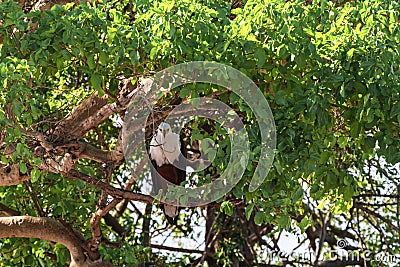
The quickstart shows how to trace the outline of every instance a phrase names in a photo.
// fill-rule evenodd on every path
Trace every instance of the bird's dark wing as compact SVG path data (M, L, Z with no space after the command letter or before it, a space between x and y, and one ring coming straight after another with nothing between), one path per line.
M180 141L180 146L181 154L178 159L178 163L177 165L181 168L177 168L177 172L179 180L179 184L186 180L186 164L185 164L187 156L187 152L186 145L181 136Z
M168 182L179 185L179 180L180 179L177 172L177 168L171 164L166 164L159 166L157 166L155 161L152 161L151 170L152 179L153 183L152 192L157 195L161 191L161 198L166 194L168 186ZM177 216L179 213L179 209L178 207L166 204L161 204L161 207L168 222L173 225L176 225L177 221Z
M154 194L158 194L159 190L162 189L163 191L163 195L164 195L168 187L168 182L173 183L171 184L179 185L181 181L181 179L178 173L179 169L174 166L175 165L170 164L166 164L159 166L157 166L156 162L152 160L151 169L152 180L153 184L152 191Z
M158 175L156 162L155 160L151 160L151 163L150 167L151 171L152 185L152 195L157 195L159 190L161 189L160 179Z

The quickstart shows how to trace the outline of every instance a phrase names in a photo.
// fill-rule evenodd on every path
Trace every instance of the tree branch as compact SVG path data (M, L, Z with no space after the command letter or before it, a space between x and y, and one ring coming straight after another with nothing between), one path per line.
M400 228L394 225L391 220L390 220L386 218L380 214L361 205L357 202L355 202L354 205L354 207L359 209L379 219L385 223L389 226L394 230L399 233L400 233Z
M105 151L97 148L87 143L83 142L78 142L81 151L79 157L80 158L84 158L88 159L93 160L100 163L115 162L117 162L123 159L123 152L117 148L116 148L112 151Z
M107 213L103 218L106 224L109 226L116 232L121 236L123 236L126 234L127 230L120 224L116 218L109 213Z
M61 120L59 124L54 131L53 134L60 137L62 136L65 142L79 139L84 136L87 132L96 127L107 119L113 114L126 109L130 103L131 99L135 97L139 94L148 92L151 84L147 83L136 87L131 83L131 79L125 79L121 82L122 87L117 98L118 102L109 103L109 96L105 95L101 97L96 93L86 99L79 105L72 110L68 116Z
M86 259L82 245L82 241L76 236L70 234L61 223L49 218L39 218L27 216L14 216L10 217L0 217L0 238L18 237L29 238L38 238L62 244L70 251L71 257L71 266L75 265L80 266L85 263Z
M10 165L0 166L0 186L9 186L19 184L30 179L31 178L27 175L21 175L19 171L19 165L17 164L12 164L14 165Z
M63 137L64 141L78 139L84 135L87 131L101 123L111 115L115 112L109 107L108 101L108 96L99 97L97 93L95 93L85 100L79 105L72 110L69 115L60 121L58 125L54 130L53 134L57 136Z
M325 241L327 230L327 228L329 224L331 214L329 211L325 216L321 230L321 232L319 238L319 245L317 249L315 262L314 263L314 267L318 267L318 259L319 259L323 248L323 244Z
M4 213L7 216L19 216L20 214L20 212L9 207L1 203L0 204L0 212Z
M150 244L150 247L158 249L165 250L173 251L187 253L195 253L202 254L205 252L200 250L189 249L173 247L166 246L162 245L154 244Z
M140 193L136 193L128 190L120 189L114 187L108 184L98 180L96 180L76 170L71 170L71 171L67 173L63 173L63 175L71 179L84 181L85 182L94 186L99 189L104 191L108 194L116 198L128 199L130 200L139 201L145 203L150 203L154 201L154 198L148 195L145 195Z

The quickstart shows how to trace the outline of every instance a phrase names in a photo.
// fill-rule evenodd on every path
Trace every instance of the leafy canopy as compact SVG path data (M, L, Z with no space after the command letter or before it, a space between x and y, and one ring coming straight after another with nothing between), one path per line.
M23 132L32 130L47 133L76 106L95 92L100 96L109 95L109 101L115 101L121 76L134 78L132 82L177 63L192 61L216 61L237 68L255 81L271 106L277 129L277 147L274 164L263 185L254 192L248 192L248 185L259 156L260 131L254 122L255 118L246 104L234 94L224 89L205 85L195 85L176 89L182 99L214 95L240 112L249 134L252 152L245 175L221 208L226 214L232 214L233 206L229 199L245 199L245 214L248 219L253 215L256 224L269 224L291 231L298 227L303 231L313 223L304 204L306 196L320 205L316 208L338 214L349 211L356 195L373 192L383 192L398 182L376 180L364 169L366 162L380 163L382 158L389 166L400 162L399 146L400 101L400 52L399 3L394 1L352 1L341 6L332 1L313 1L311 5L299 1L245 1L245 5L235 8L225 1L194 1L190 0L168 1L121 1L55 5L50 10L25 12L13 0L0 3L0 35L4 38L0 46L0 123L4 144L16 146L11 156L3 149L1 160L3 164L19 164L19 173L31 175L30 183L0 188L1 202L31 216L61 217L90 238L89 221L100 195L99 190L80 181L72 181L59 174L40 171L41 158L34 156L30 140ZM69 256L64 247L38 240L6 239L1 245L3 262L11 265L23 260L25 265L44 266L45 250L57 254L52 266L65 263ZM143 247L131 245L141 243L136 232L141 230L140 225L129 213L120 216L120 222L132 231L126 239L122 249L117 250L106 246L99 247L103 258L117 264L132 264L144 261ZM112 120L107 120L97 127L109 149L114 146L120 130ZM229 140L221 139L221 150L216 155L211 174L219 176L228 162ZM101 166L89 160L80 160L75 169L92 176L101 176ZM99 147L99 134L92 130L81 139ZM114 171L110 184L117 186L117 180L125 179L122 166ZM37 196L43 214L39 214L32 196ZM219 127L215 127L214 138L224 131ZM111 230L104 225L105 236L110 236ZM303 216L301 220L294 219L297 215ZM203 132L198 137L208 136Z

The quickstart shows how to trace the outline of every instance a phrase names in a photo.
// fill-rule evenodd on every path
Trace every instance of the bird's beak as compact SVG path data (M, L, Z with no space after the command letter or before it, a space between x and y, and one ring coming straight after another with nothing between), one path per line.
M165 140L166 131L164 130L163 130L163 136Z

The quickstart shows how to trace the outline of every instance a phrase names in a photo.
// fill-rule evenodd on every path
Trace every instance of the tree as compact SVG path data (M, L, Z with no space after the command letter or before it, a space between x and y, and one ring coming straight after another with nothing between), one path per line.
M72 266L138 265L144 263L200 266L206 260L209 266L278 266L284 264L295 266L386 266L399 261L400 212L399 161L400 88L399 3L392 1L235 1L122 1L62 1L1 1L0 6L1 165L0 174L0 230L1 244L0 261L6 266L63 266L68 263ZM249 134L251 152L244 176L230 194L206 207L185 210L174 228L156 219L161 215L152 197L141 193L135 176L129 173L124 159L120 125L131 99L144 90L143 80L158 71L176 64L191 61L215 61L237 68L257 84L272 109L277 131L277 143L273 165L262 185L254 192L249 192L249 184L260 156L260 129L249 106L230 90L211 85L193 84L174 89L157 102L153 124L160 123L176 104L201 96L211 96L227 104L239 114ZM211 167L198 174L198 185L218 178L229 162L230 142L219 125L197 117L181 133L190 145L193 159L202 151L199 139L207 137L218 141L218 149ZM204 251L155 244L150 241L165 228L180 236L197 239L193 227L200 224L203 217L205 221ZM285 233L295 233L302 246L293 254L284 249L280 240ZM182 258L166 257L150 247L180 252ZM149 137L153 131L149 125L146 133Z

